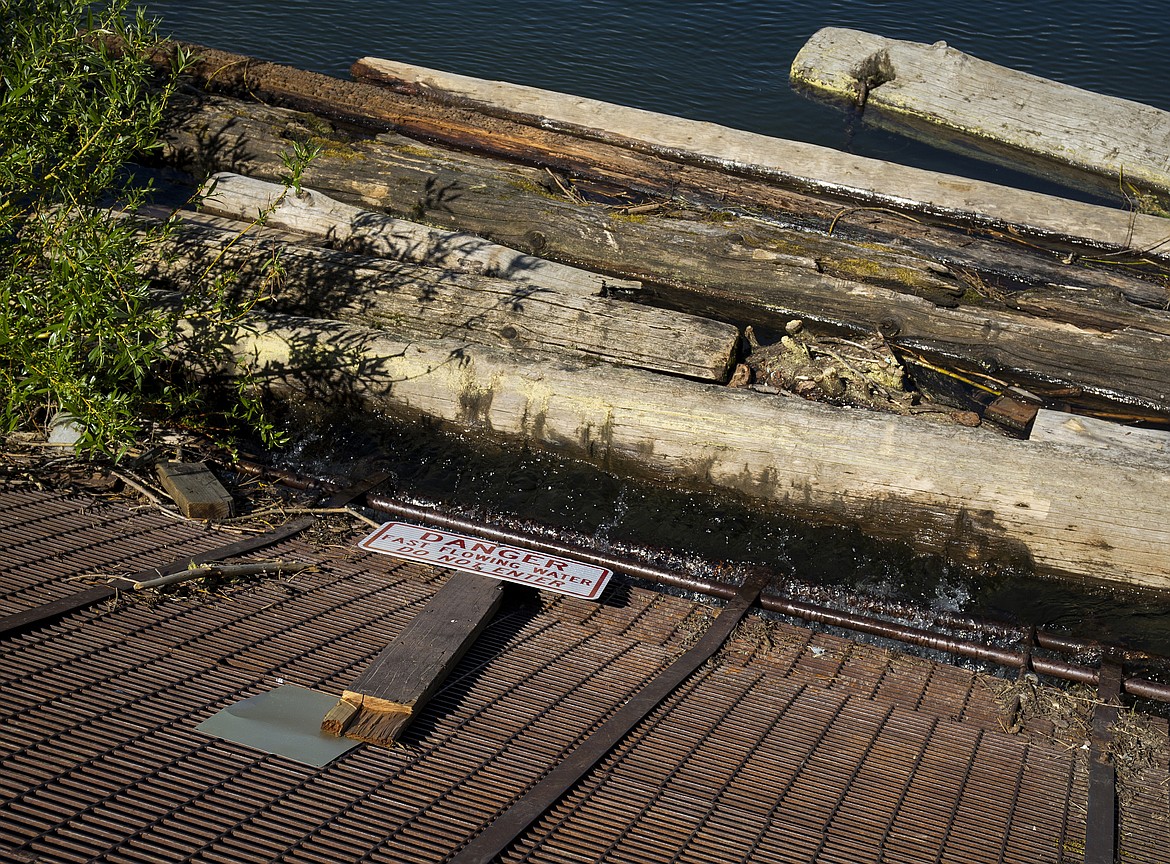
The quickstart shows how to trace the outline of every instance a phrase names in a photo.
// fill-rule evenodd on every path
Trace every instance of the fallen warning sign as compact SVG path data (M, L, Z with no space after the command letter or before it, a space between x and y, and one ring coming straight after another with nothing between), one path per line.
M400 522L388 522L358 543L361 548L409 560L424 560L433 564L519 583L586 599L597 599L612 574L610 570L560 557L445 531L440 531Z

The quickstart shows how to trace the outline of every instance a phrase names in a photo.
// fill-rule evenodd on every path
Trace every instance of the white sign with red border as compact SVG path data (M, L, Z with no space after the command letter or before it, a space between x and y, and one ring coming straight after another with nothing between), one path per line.
M610 570L560 557L437 529L426 528L407 523L388 522L358 543L360 548L409 560L421 560L435 565L479 574L586 599L597 599L612 575Z

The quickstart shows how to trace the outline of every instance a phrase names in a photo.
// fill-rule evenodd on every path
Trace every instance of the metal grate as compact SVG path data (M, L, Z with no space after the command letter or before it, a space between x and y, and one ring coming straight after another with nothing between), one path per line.
M302 861L440 862L454 853L685 648L704 625L707 608L694 601L623 585L602 606L569 599L513 604L492 623L394 750L360 746L321 770L200 735L192 727L228 704L285 681L338 694L442 584L445 572L297 538L265 553L318 560L322 571L229 594L95 608L0 643L0 856L49 862ZM1084 785L1074 751L1001 731L993 697L973 673L774 623L766 631L745 624L721 653L681 687L504 855L507 862L843 862L882 861L1056 862L1083 841ZM72 505L39 522L26 519L21 548L42 549L33 529L50 536L102 525L87 548L27 563L56 591L78 569L116 566L127 554L118 536L149 537L155 515ZM1133 860L1159 860L1157 830L1131 832ZM167 521L176 545L220 542ZM62 506L48 493L15 509ZM0 492L0 521L10 499Z

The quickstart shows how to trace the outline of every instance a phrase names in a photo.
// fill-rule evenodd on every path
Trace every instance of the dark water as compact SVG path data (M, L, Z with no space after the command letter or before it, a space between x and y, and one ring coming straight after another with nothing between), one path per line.
M807 38L821 26L844 26L926 43L940 40L987 60L1085 88L1170 109L1170 19L1148 2L1031 2L944 0L937 2L783 2L779 0L547 0L392 2L384 0L162 0L148 4L166 34L342 77L356 57L374 55L479 77L505 80L698 119L919 166L1050 191L1042 182L961 158L872 129L849 130L841 112L795 95L788 86L788 66ZM936 612L962 612L1038 624L1170 655L1170 600L1124 594L1113 589L1064 586L1006 569L963 570L899 546L875 543L854 532L808 526L729 497L672 491L524 450L486 452L470 443L416 428L389 425L377 438L343 423L300 439L293 458L306 460L378 446L390 454L402 492L469 512L508 513L600 537L603 542L647 544L710 560L727 559L776 565L852 604L854 595L915 604L926 621Z

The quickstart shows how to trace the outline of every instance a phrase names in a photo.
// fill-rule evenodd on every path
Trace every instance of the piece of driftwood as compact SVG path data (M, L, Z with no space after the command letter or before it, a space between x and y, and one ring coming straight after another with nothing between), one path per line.
M182 290L221 273L230 273L232 287L242 298L260 293L263 308L382 327L398 337L455 338L502 347L576 356L713 381L726 381L737 350L740 333L735 326L699 316L579 293L565 294L532 283L321 249L251 240L249 236L204 227L190 232L177 232L161 250L151 272ZM267 263L279 253L280 279L273 280Z
M446 583L405 627L395 640L378 654L352 684L344 690L337 704L323 718L321 728L324 733L387 746L393 743L438 688L495 614L503 597L504 583L490 577L454 571Z
M1093 242L1144 247L1165 242L1170 230L1159 220L1029 192L852 155L814 145L770 137L706 123L498 81L487 81L376 58L361 58L352 68L353 76L433 96L445 92L452 101L534 124L639 149L664 157L780 181L802 188L849 194L883 206L914 208L947 216L963 215L971 220L1027 227L1033 231L1089 239ZM1159 116L1157 125L1144 140L1149 160L1165 169L1166 121Z
M286 229L325 240L331 248L454 271L505 279L546 291L584 296L604 296L615 291L632 291L641 287L640 283L570 267L496 244L470 233L446 231L388 215L381 212L346 204L305 186L295 191L287 186L229 172L219 172L206 183L200 197L200 210L239 220L250 220L262 212L265 227Z
M986 155L1017 168L1033 167L1051 176L1055 164L1099 177L1096 186L1115 192L1126 184L1163 196L1170 195L1170 160L1166 146L1170 138L1170 113L1132 101L1099 94L984 61L940 42L930 45L892 39L856 30L831 27L816 32L797 54L789 74L795 87L826 99L864 107L865 120L924 137L934 143Z
M713 169L673 165L651 210L629 215L623 207L608 207L613 216L655 214L687 217L676 202L746 209L773 217L765 223L720 210L728 234L754 234L763 226L790 254L832 275L862 277L898 288L947 281L962 294L962 281L975 281L997 291L1052 284L1112 290L1135 303L1162 310L1170 301L1170 293L1162 282L1130 276L1124 265L1140 263L1146 271L1157 267L1152 261L1134 262L1132 255L1111 252L1097 265L1091 257L1063 247L1048 249L1037 238L996 231L983 238L968 224L959 231L858 202L847 204L793 192L778 186ZM290 139L311 141L323 147L305 182L378 207L489 237L534 254L569 256L572 250L546 242L557 234L557 226L461 225L460 220L475 220L487 201L537 195L581 201L575 177L592 183L608 177L606 146L593 141L563 176L453 152L400 136L380 135L378 144L345 136L319 118L255 103L204 96L197 106L177 105L175 111L183 124L168 131L169 158L198 175L228 168L271 179L286 171L281 156ZM662 171L661 160L617 148L644 161L646 172ZM572 263L602 260L596 256L578 255ZM548 166L538 152L525 161ZM628 268L604 269L608 276L628 272ZM543 130L520 127L530 135L544 135ZM475 176L468 183L464 170Z
M232 514L233 499L204 462L190 463L164 460L156 465L156 471L163 486L170 495L184 516L191 519L213 520L227 518Z
M237 564L207 564L170 574L146 579L134 582L132 590L141 590L165 587L196 579L211 577L223 579L229 579L263 574L276 575L294 574L312 568L313 564L306 562L294 562L276 560L252 562Z
M272 391L350 399L380 410L427 416L467 430L554 448L611 468L636 468L690 483L729 489L776 503L794 514L860 526L876 536L892 537L962 560L1004 559L1032 564L1039 571L1163 588L1170 587L1170 496L1165 495L1170 470L1116 454L1040 442L1007 440L981 430L824 405L604 365L591 367L539 360L517 365L509 353L452 342L395 341L378 332L331 322L276 319L243 323L229 347Z
M1093 326L1098 304L1079 309L1074 297L1114 296L1121 290L1113 280L1063 289L1064 304L1053 308L1052 317L1011 310L1013 292L958 264L939 264L892 249L729 215L706 219L701 211L627 216L566 198L541 185L541 173L391 140L383 142L352 142L341 156L322 155L308 170L305 184L400 212L416 212L431 221L601 271L636 276L689 295L690 302L741 323L779 327L792 317L824 322L859 333L882 332L892 345L993 387L1013 384L1034 390L1046 381L1060 390L1078 389L1090 396L1121 401L1132 411L1165 412L1170 405L1164 311L1149 309L1126 325L1122 301L1100 326ZM185 165L243 169L275 179L285 170L279 156L290 129L305 123L292 113L234 102L204 104L198 123L167 132L173 154ZM1069 264L1045 277L1073 283L1098 272ZM1149 282L1126 276L1131 291L1165 291ZM1039 303L1053 283L1041 280L1028 296Z
M1029 436L1031 440L1055 443L1076 447L1091 448L1106 452L1124 454L1124 459L1136 461L1148 460L1162 467L1170 467L1170 432L1123 425L1086 416L1040 408L1033 422Z

